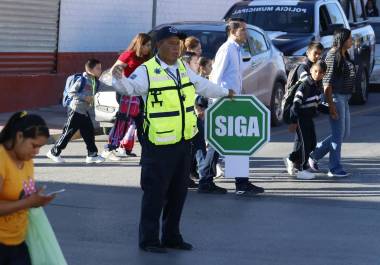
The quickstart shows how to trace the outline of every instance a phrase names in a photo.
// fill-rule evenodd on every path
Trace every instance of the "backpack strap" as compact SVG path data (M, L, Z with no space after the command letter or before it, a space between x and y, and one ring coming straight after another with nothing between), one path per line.
M78 93L81 93L85 87L86 83L86 78L82 75L84 74L80 74L80 86L78 90Z

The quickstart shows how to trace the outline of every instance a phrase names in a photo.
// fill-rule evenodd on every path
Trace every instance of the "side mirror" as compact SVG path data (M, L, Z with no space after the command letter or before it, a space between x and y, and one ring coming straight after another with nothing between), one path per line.
M243 62L249 62L251 60L251 56L249 52L245 50L243 50L242 54L242 58Z

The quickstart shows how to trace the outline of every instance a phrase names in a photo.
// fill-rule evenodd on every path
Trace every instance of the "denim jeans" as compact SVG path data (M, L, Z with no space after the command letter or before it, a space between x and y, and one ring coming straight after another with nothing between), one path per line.
M196 155L197 160L199 169L199 177L200 175L199 183L200 185L205 184L212 183L213 179L216 175L216 165L219 158L219 154L213 147L209 146L206 155L201 152L197 152Z
M350 132L350 117L349 106L348 102L351 96L352 95L340 94L333 94L333 102L335 103L338 114L338 119L336 120L329 118L331 129L331 134L321 142L317 143L316 149L310 155L313 159L318 160L324 157L329 152L329 170L333 173L343 170L341 163L341 148L343 140L349 136Z

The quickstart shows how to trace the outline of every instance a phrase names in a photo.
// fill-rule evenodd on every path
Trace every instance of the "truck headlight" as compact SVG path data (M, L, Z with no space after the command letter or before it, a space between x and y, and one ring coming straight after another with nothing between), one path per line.
M304 62L306 60L306 56L284 56L284 61L287 74L290 70L291 70L297 65Z

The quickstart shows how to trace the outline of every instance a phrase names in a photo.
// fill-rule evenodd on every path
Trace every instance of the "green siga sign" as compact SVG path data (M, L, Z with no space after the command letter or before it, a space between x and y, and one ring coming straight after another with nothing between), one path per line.
M270 140L270 111L254 96L237 96L232 99L226 98L220 99L207 109L205 123L205 132L207 141L220 153L224 155L245 155L250 156Z

